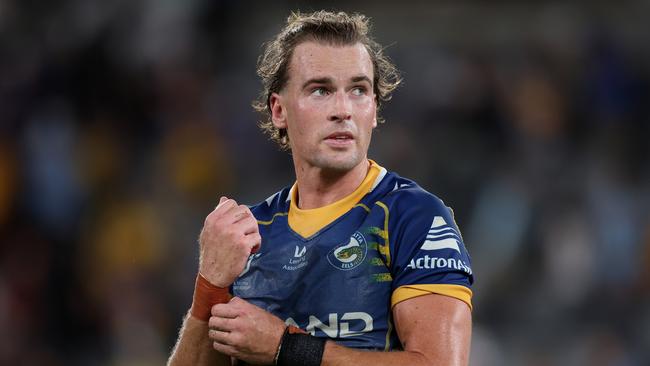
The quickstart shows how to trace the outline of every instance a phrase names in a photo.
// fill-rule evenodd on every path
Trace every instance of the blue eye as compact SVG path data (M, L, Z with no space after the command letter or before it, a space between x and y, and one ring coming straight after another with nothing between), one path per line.
M367 92L366 88L364 87L356 87L352 89L352 93L356 96L361 96L366 94Z
M317 96L324 96L328 94L328 90L326 88L322 87L317 87L312 90L311 94Z

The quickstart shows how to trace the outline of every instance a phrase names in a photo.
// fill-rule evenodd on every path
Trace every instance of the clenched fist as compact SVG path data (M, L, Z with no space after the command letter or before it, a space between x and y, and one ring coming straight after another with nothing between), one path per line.
M235 297L228 303L214 305L211 310L212 316L209 320L209 328L208 335L213 344L213 348L221 353L231 356L251 364L272 364L286 326L282 320L274 315L242 299Z
M247 206L238 204L235 200L221 197L219 204L206 218L199 240L200 248L199 271L213 285L221 287L227 287L231 285L243 270L250 254L259 250L261 243L261 237L259 233L257 221Z

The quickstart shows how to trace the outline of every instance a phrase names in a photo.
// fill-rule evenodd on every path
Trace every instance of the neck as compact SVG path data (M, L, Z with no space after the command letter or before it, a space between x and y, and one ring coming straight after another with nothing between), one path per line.
M350 170L346 171L331 171L316 167L310 167L295 165L296 173L298 193L298 207L301 209L312 209L322 207L335 202L351 194L362 182L367 175L370 164L367 159L363 159L359 164Z

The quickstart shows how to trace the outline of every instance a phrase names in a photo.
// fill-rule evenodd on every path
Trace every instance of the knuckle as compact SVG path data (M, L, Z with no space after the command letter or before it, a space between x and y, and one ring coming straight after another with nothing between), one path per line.
M227 310L228 304L226 303L220 303L212 306L211 312L213 316L219 318L219 314L222 313Z
M218 318L214 316L211 316L208 322L208 326L209 328L213 328L217 326Z
M216 332L214 330L210 329L208 332L208 338L211 340L216 341Z
M212 314L215 318L220 308L220 306L218 306L222 304L216 304L211 307L211 316Z
M257 222L257 221L251 214L246 220L246 224L248 225L257 232L259 230Z
M206 227L210 226L213 221L214 223L214 215L215 214L211 213L207 215L204 221L204 227Z
M228 199L226 200L220 204L218 204L216 208L213 211L216 215L220 215L224 212L228 210L232 205L232 200L230 199Z

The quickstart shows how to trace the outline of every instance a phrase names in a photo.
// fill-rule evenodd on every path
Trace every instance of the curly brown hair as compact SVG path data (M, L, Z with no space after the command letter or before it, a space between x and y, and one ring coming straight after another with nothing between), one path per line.
M281 149L290 150L289 141L286 129L280 129L274 126L271 117L270 98L273 93L279 93L284 87L288 80L288 69L293 51L298 44L307 41L314 41L336 46L351 45L362 43L366 48L373 63L374 75L373 86L379 111L383 102L390 100L392 92L401 83L401 77L395 66L383 52L383 48L369 36L370 26L369 18L360 14L354 14L350 15L344 12L317 11L309 14L293 13L288 17L286 25L276 37L265 45L264 51L258 60L257 73L262 80L263 88L258 99L253 102L253 107L265 116L259 125L262 130L269 135L270 139L278 143ZM378 122L382 123L383 119L378 116Z

